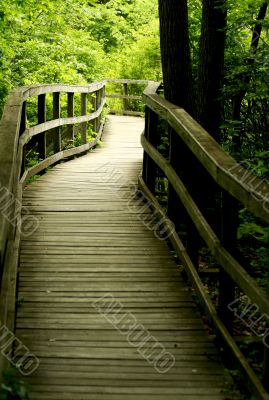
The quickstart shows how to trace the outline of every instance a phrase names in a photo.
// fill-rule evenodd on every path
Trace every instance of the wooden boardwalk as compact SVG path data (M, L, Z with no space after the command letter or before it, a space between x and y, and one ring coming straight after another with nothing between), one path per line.
M55 167L25 189L23 205L40 220L38 230L31 236L22 241L19 270L18 293L19 305L16 320L16 334L40 360L40 367L29 377L24 379L30 383L30 399L66 400L195 400L199 399L210 400L234 398L226 394L228 377L219 361L217 352L193 303L190 293L166 244L155 237L154 232L145 227L140 219L141 213L149 212L130 200L136 184L142 161L142 152L139 142L144 120L138 118L110 116L105 128L102 145L86 155ZM153 359L146 359L127 336L126 332L122 333L96 308L95 301L106 295L112 296L123 306L118 313L136 320L144 332L150 333L150 339L142 344L144 350L158 343L175 359L175 364L166 372L157 369Z

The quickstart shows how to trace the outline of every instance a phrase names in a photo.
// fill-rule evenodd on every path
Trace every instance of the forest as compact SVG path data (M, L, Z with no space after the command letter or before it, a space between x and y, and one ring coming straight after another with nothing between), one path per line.
M177 14L177 1L153 0L27 0L9 0L0 4L0 118L9 92L16 87L41 83L87 84L108 78L144 79L164 82L164 96L170 101L186 109L220 144L230 154L247 169L267 183L269 179L269 36L268 2L263 0L200 0L178 1L182 6ZM268 293L269 228L242 207L239 211L239 227L237 233L239 251L246 261L248 271ZM248 346L244 342L241 346L259 374L261 370L261 348L256 344ZM208 278L204 283L214 301L214 291L218 290ZM159 149L165 154L168 133L166 129ZM239 326L237 336L250 335L249 330ZM208 263L208 254L201 256L203 262Z
M157 0L111 1L61 1L16 0L8 2L1 2L0 9L1 52L0 89L0 114L8 93L12 88L30 84L55 82L83 84L106 78L124 78L162 80L161 58L160 54L158 4ZM220 96L224 106L220 123L221 141L228 148L233 147L234 153L240 153L239 158L253 162L258 173L266 176L268 157L268 87L269 75L267 2L238 1L230 0L219 2L219 7L226 7L228 15L225 30L226 40L225 47L224 78ZM200 37L202 21L202 5L200 0L190 0L188 6L190 52L194 90L198 90L200 62ZM239 114L237 100L241 98Z

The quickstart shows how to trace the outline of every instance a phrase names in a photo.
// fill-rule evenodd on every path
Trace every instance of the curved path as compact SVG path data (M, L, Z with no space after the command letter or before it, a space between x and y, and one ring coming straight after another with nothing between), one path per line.
M157 239L153 229L148 229L143 222L149 210L133 198L142 159L142 150L139 143L144 121L138 118L109 116L104 132L102 145L86 155L65 163L59 164L24 190L24 206L39 219L39 227L31 236L23 240L21 248L18 287L18 308L16 320L16 334L21 340L40 360L40 366L33 374L23 379L30 383L30 400L85 400L221 400L234 398L226 392L230 382L219 360L217 352L197 311L189 291L165 242Z

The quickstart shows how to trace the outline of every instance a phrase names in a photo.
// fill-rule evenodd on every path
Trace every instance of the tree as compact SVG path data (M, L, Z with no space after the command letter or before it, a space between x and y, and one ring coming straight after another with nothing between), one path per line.
M192 89L192 84L191 61L189 40L188 25L188 15L187 0L159 0L160 34L161 53L163 74L164 90L166 99L177 105L182 107L192 114L193 112Z
M187 0L171 0L167 1L163 0L159 0L160 32L160 37L164 87L165 97L172 102L184 108L191 114L196 117L203 127L209 131L215 138L219 138L219 133L222 114L221 90L223 82L225 39L225 33L227 12L226 7L227 0L203 0L203 8L200 43L200 52L198 66L198 95L194 96L193 89L189 34L188 11ZM199 98L194 105L194 97Z
M197 116L198 120L201 124L215 139L219 141L220 135L220 128L223 115L223 103L221 93L223 84L224 68L225 40L225 36L227 21L227 0L203 0L203 6L202 21L200 43L200 53L198 71L198 93Z

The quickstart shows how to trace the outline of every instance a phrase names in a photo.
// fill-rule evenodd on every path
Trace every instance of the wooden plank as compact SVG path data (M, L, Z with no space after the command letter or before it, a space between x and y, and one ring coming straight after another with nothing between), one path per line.
M143 127L143 120L126 117L109 117L104 134L104 145L83 157L58 165L24 190L24 204L33 215L40 219L38 230L28 238L24 238L21 244L18 290L18 306L16 322L16 334L40 359L41 365L34 375L26 379L31 386L30 399L35 400L44 397L48 400L69 398L76 399L91 398L135 400L152 399L189 399L200 397L225 400L222 388L226 381L226 375L217 355L215 347L193 303L190 291L181 277L179 268L172 253L164 242L156 239L153 229L148 229L137 217L151 212L143 209L143 204L137 205L129 196L137 186L136 181L141 166L142 152L139 146L139 135ZM93 303L110 292L123 307L120 316L131 313L152 335L145 347L150 351L156 339L175 357L176 365L166 374L159 374L115 328L93 307ZM123 144L127 134L127 124L136 126L136 139ZM114 170L118 171L115 177L111 178ZM128 202L132 204L131 208L126 207ZM125 182L120 184L118 177Z
M171 242L176 252L180 257L189 278L198 295L202 305L210 321L214 326L217 332L220 334L240 368L243 374L248 380L246 384L250 391L255 393L256 396L260 399L268 400L269 396L262 384L252 369L247 360L242 353L218 316L215 308L209 296L206 292L196 269L187 253L185 248L177 233L173 231L170 237ZM158 202L146 186L141 176L139 179L139 186L150 200L155 204L156 209L159 209L160 215L164 218L166 218L166 225L171 228L171 222L166 217Z
M91 121L97 118L101 113L103 109L103 107L105 103L105 99L104 99L97 111L94 112L89 115L76 117L71 117L61 118L54 120L48 121L38 125L32 127L27 129L26 130L22 135L21 138L21 142L24 144L32 137L37 135L43 132L59 127L63 125L71 125L83 123ZM71 109L70 112L71 114Z
M38 95L38 124L42 124L46 122L46 94L42 94ZM39 158L44 159L46 158L46 133L44 132L38 136L38 148Z
M221 244L219 239L197 206L183 183L169 163L147 140L143 135L141 140L143 147L165 174L175 190L201 236L204 240L214 256L227 273L242 290L252 301L254 303L258 305L260 312L269 315L269 299L266 297L264 292L255 281L235 259Z
M23 87L17 90L22 96L23 100L25 100L29 97L47 93L61 92L68 93L91 93L96 91L100 89L105 86L106 80L98 82L83 86L76 85L62 84L45 84L35 85L27 87Z
M49 394L49 400L134 400L138 399L137 394L110 394L104 394L96 393L92 394L88 393L67 393L63 390L59 393L55 393L53 392ZM178 400L178 395L171 394L173 395L166 394L162 395L156 394L148 394L144 395L139 393L139 400ZM210 394L203 395L199 394L199 399L210 400L223 400L224 398L222 394L217 395L215 394L212 395ZM36 391L35 388L32 392L34 397L33 399L41 400L45 399L48 400L48 394L41 391ZM190 400L197 400L197 394L193 395L189 395L183 399ZM32 398L29 399L32 400Z
M106 97L109 98L117 98L121 99L138 100L142 100L142 96L138 96L125 94L121 95L117 94L106 94Z
M148 107L166 120L182 139L209 173L220 186L227 191L257 216L269 223L269 185L256 177L241 166L230 156L224 151L221 147L185 110L179 108L157 95L148 92L143 94L143 100Z
M60 92L54 92L53 95L53 119L55 120L60 118L61 116L60 96ZM58 127L54 129L53 134L53 147L54 153L57 153L61 151L62 150L61 141L61 129L62 128Z
M111 109L110 112L111 114L122 115L136 116L140 117L138 116L143 116L143 113L142 112L127 110L121 110Z

